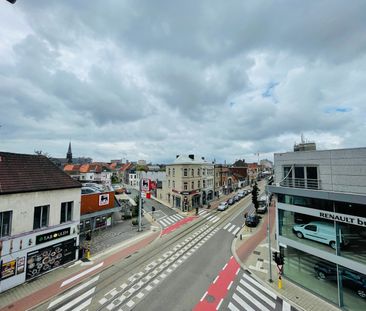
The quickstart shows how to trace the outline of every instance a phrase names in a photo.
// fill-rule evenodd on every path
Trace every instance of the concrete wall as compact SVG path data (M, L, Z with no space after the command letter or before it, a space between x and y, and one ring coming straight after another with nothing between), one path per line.
M276 154L274 155L275 163L275 169L276 183L278 183L284 178L283 173L283 166L296 164L299 165L314 165L318 166L318 172L322 190L341 192L366 194L366 148L355 148L353 149L325 150L323 151L310 151L282 153Z

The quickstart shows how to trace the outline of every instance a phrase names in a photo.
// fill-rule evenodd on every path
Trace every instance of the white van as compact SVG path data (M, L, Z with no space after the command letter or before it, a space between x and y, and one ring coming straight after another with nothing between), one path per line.
M305 238L322 243L326 244L335 249L336 247L336 231L334 225L330 223L318 221L313 221L307 224L297 225L293 225L293 231L299 239ZM341 246L345 246L349 244L349 241L345 240L341 231Z

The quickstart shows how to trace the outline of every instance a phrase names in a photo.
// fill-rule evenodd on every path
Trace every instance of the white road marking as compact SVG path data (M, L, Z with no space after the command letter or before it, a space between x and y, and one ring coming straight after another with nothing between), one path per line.
M95 289L95 287L81 295L68 303L57 310L58 311L65 311L67 310L78 303L94 293Z
M229 223L222 229L226 230L231 224L232 223Z
M228 230L228 232L231 232L236 226L237 225L232 225Z
M277 299L277 295L267 288L263 286L263 285L256 281L252 278L248 276L248 275L244 273L244 278L259 288L274 299Z
M233 283L233 282L232 280L227 288L227 290L230 290L231 287Z
M255 305L259 307L259 310L264 311L271 311L267 308L257 300L254 298L243 289L239 286L236 286L238 287L236 288L238 292L250 301Z
M214 285L216 282L219 277L219 276L218 274L213 282Z
M220 310L219 309L223 301L223 298L222 298L216 308L216 310Z
M285 311L291 311L291 306L287 301L283 300L282 299L283 305L282 310Z
M200 300L202 302L205 298L208 292L206 291L205 293Z
M228 306L228 308L232 311L240 311L235 305L230 302Z
M85 283L75 288L63 295L53 301L49 304L48 309L64 300L69 297L73 295L83 289L87 287L98 280L99 279L99 275L97 276Z
M74 281L84 276L93 271L98 269L103 266L104 262L102 262L97 265L78 274L69 279L68 279L62 283L61 287L62 287L73 282Z
M210 220L214 223L215 223L220 220L220 218L216 216L214 217L216 218Z
M233 231L233 235L235 235L240 231L240 227L237 228L237 229Z
M90 306L90 304L92 300L92 298L90 298L75 308L72 309L72 311L80 311L87 307L89 304Z
M252 308L243 300L236 294L234 292L233 298L239 305L243 307L244 310L249 311L256 311Z
M240 283L244 286L249 290L254 293L254 294L265 302L273 308L275 308L276 305L277 304L268 298L255 288L253 287L248 283L246 283L242 280L240 280Z

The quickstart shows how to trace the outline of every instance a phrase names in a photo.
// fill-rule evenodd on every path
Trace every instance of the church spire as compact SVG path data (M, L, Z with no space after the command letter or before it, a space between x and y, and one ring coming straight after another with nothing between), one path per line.
M68 163L72 163L72 155L71 146L71 142L69 142L68 152L67 153L67 157L66 155L67 161Z

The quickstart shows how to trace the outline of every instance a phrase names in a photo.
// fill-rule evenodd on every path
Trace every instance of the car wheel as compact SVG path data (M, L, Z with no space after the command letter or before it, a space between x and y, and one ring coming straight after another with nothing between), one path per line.
M320 271L318 271L317 274L320 279L326 279L326 274L324 272Z
M336 242L335 241L331 241L329 244L332 249L336 249Z
M296 233L295 231L296 236L301 239L304 237L302 233L298 231Z
M357 294L362 298L366 298L366 293L365 289L361 288L357 290Z

